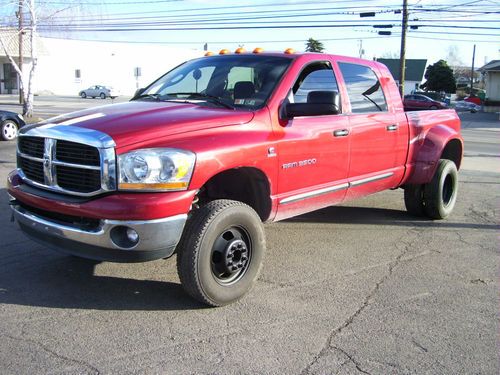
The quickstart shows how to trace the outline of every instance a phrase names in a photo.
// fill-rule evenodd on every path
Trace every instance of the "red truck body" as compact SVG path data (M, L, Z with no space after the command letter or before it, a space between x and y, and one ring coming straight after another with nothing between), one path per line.
M44 128L60 124L105 134L113 141L116 157L134 150L165 147L191 151L197 156L189 187L183 191L156 192L152 191L113 191L90 197L73 199L66 194L47 191L24 180L21 167L9 176L8 191L15 203L29 211L30 207L55 214L99 220L146 221L190 214L197 206L200 192L206 192L206 196L242 201L252 207L263 221L276 221L384 190L413 185L423 185L431 182L441 158L452 160L458 169L462 160L463 148L459 120L454 110L405 112L398 89L387 68L378 62L324 54L262 54L290 59L289 65L264 106L253 111L203 106L190 102L137 101L80 111L52 119L31 131L27 130L19 136L44 136ZM287 96L301 74L309 64L320 61L332 67L336 79L340 98L341 113L333 115L282 117L281 111ZM353 113L341 64L356 64L369 68L377 77L387 104L386 110L366 113ZM126 260L102 251L85 256L108 260ZM168 250L139 260L146 260L171 255L176 248L171 246ZM55 244L31 233L27 233L41 242Z

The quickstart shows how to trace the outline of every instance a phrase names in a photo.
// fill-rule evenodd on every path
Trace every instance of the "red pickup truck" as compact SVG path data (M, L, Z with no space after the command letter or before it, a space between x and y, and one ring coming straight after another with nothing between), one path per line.
M137 93L130 102L75 112L22 128L18 139L17 169L8 176L8 190L14 217L25 234L39 242L77 256L106 261L135 262L166 258L176 254L179 276L185 290L196 299L210 305L219 306L238 300L251 288L259 274L265 249L265 237L262 222L280 220L388 189L403 188L406 207L411 214L442 220L451 213L457 197L457 173L464 153L459 120L454 110L404 112L398 89L386 67L377 62L332 55L308 53L243 53L234 53L202 57L180 65Z

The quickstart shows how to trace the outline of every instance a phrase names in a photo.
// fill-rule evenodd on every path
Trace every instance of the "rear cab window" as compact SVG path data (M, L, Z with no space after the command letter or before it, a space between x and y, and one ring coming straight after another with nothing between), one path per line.
M346 89L351 106L351 113L362 113L387 112L388 108L386 99L382 87L376 74L370 67L353 63L338 62L338 65L344 79Z

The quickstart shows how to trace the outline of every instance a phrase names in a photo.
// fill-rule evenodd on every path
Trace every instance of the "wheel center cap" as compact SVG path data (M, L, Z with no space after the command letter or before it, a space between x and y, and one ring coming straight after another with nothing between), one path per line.
M235 273L244 268L248 261L248 250L246 245L244 241L239 239L235 240L228 244L224 254L224 265L227 272L231 273Z

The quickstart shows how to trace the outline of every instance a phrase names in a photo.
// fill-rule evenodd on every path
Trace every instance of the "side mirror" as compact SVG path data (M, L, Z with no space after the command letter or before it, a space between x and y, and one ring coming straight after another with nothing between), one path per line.
M141 88L137 89L132 98L133 99L134 99L141 95L145 90L145 88Z
M286 103L284 109L284 118L290 119L296 117L307 116L335 115L340 113L340 98L337 92L331 91L312 91L308 94L306 103Z

